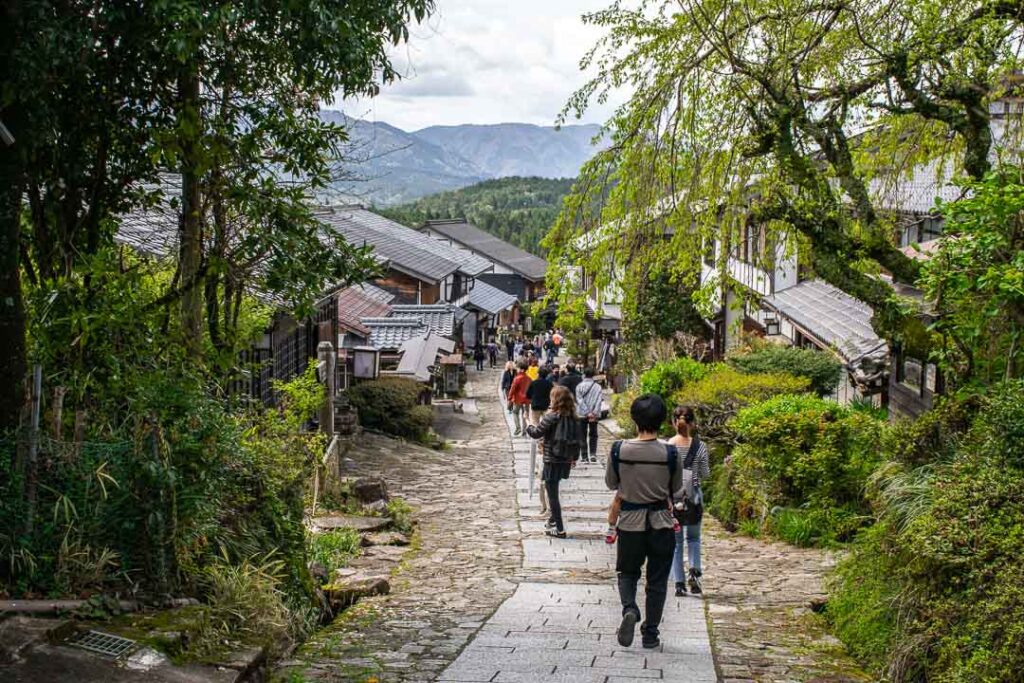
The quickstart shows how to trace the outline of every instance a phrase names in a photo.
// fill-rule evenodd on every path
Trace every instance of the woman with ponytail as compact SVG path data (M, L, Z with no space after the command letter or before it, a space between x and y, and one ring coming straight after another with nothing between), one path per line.
M676 587L675 596L685 595L687 591L687 575L684 571L683 561L684 545L689 567L688 578L690 593L702 594L701 539L701 525L703 513L703 500L700 484L710 476L709 453L707 447L697 436L695 413L690 406L679 406L673 412L673 423L676 433L668 442L677 447L683 468L684 489L677 493L676 512L681 525L677 534L671 575Z

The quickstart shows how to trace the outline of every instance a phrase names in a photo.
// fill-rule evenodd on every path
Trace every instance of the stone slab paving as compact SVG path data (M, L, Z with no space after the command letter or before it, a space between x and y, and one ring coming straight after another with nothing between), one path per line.
M542 513L537 479L531 496L529 485L531 439L512 437L512 453L523 553L522 581L512 596L486 621L478 633L438 680L447 683L534 683L625 683L659 680L700 683L717 681L702 600L694 597L682 598L669 597L662 627L662 645L654 650L643 650L638 636L632 648L618 646L615 634L622 612L614 584L614 547L604 543L606 512L611 495L604 484L603 464L580 464L561 486L563 512L569 539L553 539L543 534L546 514ZM609 448L602 435L600 454ZM511 416L504 414L511 434Z
M781 542L761 540L727 532L714 518L706 518L704 532L706 596L717 658L724 683L788 683L797 682L834 683L872 680L845 651L840 642L828 633L824 620L810 609L811 604L825 599L824 578L834 561L830 554L817 549L802 549Z
M415 542L392 584L392 594L362 600L329 626L319 631L275 671L274 681L300 681L416 683L431 681L451 662L499 605L517 589L513 577L522 565L521 532L515 520L516 498L508 432L493 394L498 372L470 373L466 393L471 397L487 396L472 411L451 419L478 422L447 450L437 451L376 435L362 434L353 446L345 465L347 475L385 476L391 493L402 497L414 507L419 526Z

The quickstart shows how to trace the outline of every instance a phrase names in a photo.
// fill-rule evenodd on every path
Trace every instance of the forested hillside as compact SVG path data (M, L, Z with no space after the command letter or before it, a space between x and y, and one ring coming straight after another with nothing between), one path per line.
M573 179L558 179L512 177L485 181L462 189L428 196L411 203L379 210L383 214L408 225L417 226L427 219L465 218L484 230L537 255L544 255L539 243L553 223L561 208L563 198L571 189Z

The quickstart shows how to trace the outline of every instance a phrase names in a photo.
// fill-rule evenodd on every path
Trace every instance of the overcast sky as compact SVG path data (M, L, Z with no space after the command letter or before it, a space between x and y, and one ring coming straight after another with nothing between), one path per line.
M409 131L432 125L515 122L551 125L572 92L586 81L579 69L579 60L600 35L599 31L582 23L581 14L607 7L611 0L436 0L436 13L423 25L413 28L409 43L393 50L394 63L404 79L383 89L377 98L337 103L331 108L342 108L351 116L386 122ZM589 110L583 122L603 123L611 107Z

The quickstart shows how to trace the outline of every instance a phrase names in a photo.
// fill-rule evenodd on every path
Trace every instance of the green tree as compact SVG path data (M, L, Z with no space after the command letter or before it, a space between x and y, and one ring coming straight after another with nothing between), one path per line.
M555 223L565 196L571 191L572 179L560 179L511 177L485 181L459 190L435 194L404 205L379 209L381 213L408 225L417 226L430 219L466 219L481 229L534 254L544 256L541 240Z
M612 143L586 165L547 244L557 259L600 273L602 262L631 263L658 252L680 274L695 278L711 239L722 245L718 272L728 273L725 260L750 230L766 245L759 262L769 268L779 243L798 237L806 243L813 273L873 307L875 329L888 339L926 340L909 308L876 273L883 268L901 282L914 283L920 268L892 243L897 219L879 199L881 188L899 186L906 170L933 159L947 159L976 179L986 171L993 136L988 104L1005 90L1005 76L1018 66L1014 37L1023 19L1020 4L984 0L948 3L793 0L736 3L728 0L681 0L675 3L643 2L637 10L617 4L584 18L607 32L583 62L597 69L597 76L574 95L563 113L563 120L606 98L615 88L632 87L631 100L617 109L607 125ZM736 290L728 275L714 285ZM586 232L601 236L580 242Z
M1019 378L1024 374L1024 365L1019 360L1024 329L1024 176L1019 168L1001 167L970 185L968 198L943 206L949 239L943 240L938 251L924 268L922 283L929 299L935 302L935 329L946 342L938 353L954 377L988 383Z
M4 355L0 364L17 381L3 382L0 427L16 425L24 356L19 271L33 287L60 289L60 283L114 238L118 215L133 207L161 205L181 215L176 273L153 303L178 324L192 359L202 358L204 313L209 337L228 359L243 290L255 287L291 304L305 304L327 284L364 276L371 264L365 253L320 230L304 198L326 182L344 130L319 121L318 104L340 95L371 94L396 75L387 54L388 45L408 38L408 23L423 19L433 7L433 0L362 0L342 6L283 2L221 4L191 0L133 6L99 0L56 3L44 0L19 0L6 6L3 48L5 71L0 87L0 112L17 141L0 165L0 182L8 189L0 212L5 260L3 302L0 318ZM176 171L181 175L182 194L170 201L165 184L156 184L158 171ZM81 337L71 336L67 359L81 358Z

